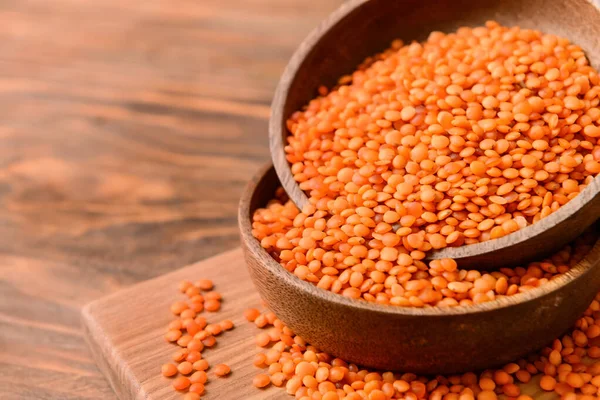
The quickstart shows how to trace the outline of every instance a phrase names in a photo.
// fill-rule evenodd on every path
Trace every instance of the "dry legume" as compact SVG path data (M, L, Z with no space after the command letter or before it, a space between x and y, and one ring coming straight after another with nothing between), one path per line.
M175 389L181 391L187 389L190 385L190 381L187 377L179 376L174 379L172 384Z
M176 375L178 371L177 367L175 365L171 364L165 364L161 367L162 375L166 377L170 377Z
M510 269L506 268L493 272L485 272L459 269L455 261L450 259L432 260L428 265L418 259L424 257L424 253L410 252L404 247L367 248L376 241L371 239L366 245L353 246L348 243L339 242L329 247L322 242L312 249L294 251L269 247L270 254L286 268L300 278L310 282L321 288L350 297L389 305L425 307L436 306L442 307L475 304L494 300L538 287L568 270L570 265L574 265L590 249L589 242L577 248L567 247L547 260L530 264L525 268ZM277 190L276 199L271 201L266 209L255 212L253 228L262 232L269 231L268 240L285 238L293 234L299 234L300 228L294 228L291 221L298 218L309 220L310 227L304 230L312 234L315 224L324 224L323 212L317 211L315 216L304 218L281 190ZM264 315L256 316L254 311L248 311L257 327L264 327L269 323ZM367 255L365 259L359 259L351 253L363 248ZM264 347L270 343L266 334L257 338ZM285 221L290 221L290 227L284 227ZM422 231L411 235L421 235ZM337 217L331 216L330 221Z
M258 388L263 388L267 386L271 383L271 379L269 375L263 374L259 374L253 378L253 385Z
M215 366L214 371L215 375L222 377L228 375L231 371L230 367L226 364L219 364Z
M173 377L172 386L179 391L186 392L185 399L190 400L199 399L204 394L208 376L205 371L209 369L209 362L201 357L205 347L213 347L217 341L216 336L225 331L233 329L234 325L231 320L224 320L218 323L210 323L202 316L198 315L205 307L207 311L218 311L222 297L220 293L212 291L214 286L212 280L202 279L193 284L189 281L182 281L179 286L179 290L188 296L190 302L182 301L174 302L169 309L179 318L169 324L165 339L170 342L175 342L181 347L171 358L179 365L165 364L161 367L161 374L166 377ZM225 376L231 372L230 367L224 364L218 364L214 370L216 376ZM260 311L256 310L256 314L260 315ZM264 316L266 324L269 320Z
M271 383L277 387L284 387L286 392L302 400L333 398L340 400L382 399L477 400L498 400L502 394L508 399L533 400L530 396L521 393L520 383L530 382L533 375L541 375L538 385L541 390L554 393L566 400L590 400L600 398L600 353L596 350L600 344L599 328L600 324L600 292L570 332L536 354L509 364L498 370L487 370L478 374L466 373L462 375L423 377L408 373L380 372L366 370L320 351L295 335L277 319L267 325L282 337L286 331L292 339L291 343L275 339L267 352L257 354L255 366L267 369L267 374L261 373L253 380L254 387L264 387ZM569 251L570 258L577 257L578 250ZM579 247L590 248L579 241Z
M200 399L200 395L197 393L190 391L184 396L184 400L198 400ZM190 386L190 389L192 389L192 386Z

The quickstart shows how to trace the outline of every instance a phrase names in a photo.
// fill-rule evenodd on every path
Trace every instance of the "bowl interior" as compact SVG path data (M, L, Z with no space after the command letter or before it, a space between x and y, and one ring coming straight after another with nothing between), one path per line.
M332 87L340 77L353 71L365 58L389 47L392 40L399 38L405 42L425 40L431 31L451 32L462 26L480 26L488 20L495 20L504 25L535 29L565 37L583 48L592 65L598 69L600 65L600 42L597 38L600 31L600 10L590 0L502 0L493 2L470 0L349 0L317 27L301 45L290 62L277 91L288 95L274 102L274 108L282 107L281 120L277 122L283 134L287 135L285 121L289 115L302 107L315 96L320 85Z
M252 215L257 208L264 207L274 196L276 189L281 186L276 173L272 165L267 165L260 170L246 188L240 202L239 217L239 222L242 239L260 264L272 274L278 276L289 284L311 296L315 296L328 302L353 308L368 310L374 313L420 316L444 316L483 313L493 310L512 306L541 298L565 286L573 284L580 279L584 279L595 268L600 261L600 240L599 238L588 254L575 266L566 273L552 280L544 285L521 293L487 302L469 306L459 306L446 308L430 307L426 308L400 307L384 305L348 298L317 287L311 283L301 280L284 268L273 258L268 253L252 235ZM598 230L598 223L594 229Z
M535 29L565 37L582 47L593 66L600 67L600 8L589 0L504 0L491 2L468 0L349 0L322 22L299 47L286 68L274 97L270 125L271 153L283 186L301 208L309 200L294 180L283 150L288 135L286 120L294 112L300 109L316 96L319 85L334 86L340 77L353 71L366 57L371 56L388 47L393 39L399 38L408 43L413 40L424 40L433 31L451 32L462 26L481 26L488 20L495 20L504 25ZM551 252L555 248L576 237L597 218L594 199L600 191L600 176L577 199L538 223L496 240L457 248L449 248L431 253L430 258L454 257L461 266L483 270L492 270L504 265L508 255L516 266ZM590 221L583 225L577 221Z

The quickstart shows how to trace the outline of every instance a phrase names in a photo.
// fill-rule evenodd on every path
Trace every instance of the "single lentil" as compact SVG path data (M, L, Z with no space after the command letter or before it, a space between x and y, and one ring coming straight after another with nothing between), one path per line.
M214 371L215 375L222 377L228 375L231 371L230 367L226 364L219 364L215 366Z
M204 291L209 291L213 289L214 285L212 281L207 279L199 279L195 284L195 286Z
M171 377L177 374L178 370L176 366L172 364L164 364L161 368L162 375L166 377Z
M254 322L259 315L260 315L260 311L259 310L254 308L250 308L245 311L244 314L245 319L249 321L250 322Z
M256 375L253 379L253 385L258 388L264 388L268 386L271 382L271 378L266 374L258 374L260 375Z
M190 385L190 381L189 379L185 377L180 376L175 378L172 384L175 389L181 391L186 390Z
M199 394L191 391L184 396L184 400L198 400L201 398ZM191 389L193 385L191 386L190 387L190 391Z
M191 373L193 369L192 365L193 364L188 361L184 361L178 365L177 369L179 372L180 373L184 375L187 375Z
M189 387L189 391L188 395L191 393L199 395L195 398L200 398L200 394L201 395L205 392L205 388L203 384L201 383L194 383Z

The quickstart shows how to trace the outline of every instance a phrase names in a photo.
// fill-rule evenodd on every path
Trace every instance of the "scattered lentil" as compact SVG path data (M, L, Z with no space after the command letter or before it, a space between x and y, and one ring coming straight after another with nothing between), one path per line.
M179 365L165 364L161 367L161 374L166 377L173 377L172 385L175 389L186 393L185 400L199 399L204 392L208 377L206 372L209 368L209 362L201 357L205 347L213 347L217 341L215 336L234 328L233 322L229 320L224 320L219 323L209 324L205 317L198 315L205 309L209 311L219 311L222 297L220 293L213 291L214 284L211 280L201 279L194 284L189 281L182 281L179 285L179 290L188 296L189 301L175 301L170 308L173 314L178 318L169 324L165 337L167 341L176 343L180 348L171 358ZM215 366L215 376L223 376L229 374L231 370L228 366L222 364ZM267 324L270 320L263 316ZM273 315L271 321L275 320ZM259 316L260 311L256 310Z
M219 364L215 366L214 371L215 375L221 377L228 375L231 371L230 367L226 364Z
M194 370L199 371L204 371L208 369L209 367L208 361L204 360L206 359L202 359L195 362L194 362L193 366Z
M205 392L205 388L203 384L201 383L193 383L188 389L190 393L187 394L194 393L198 395L198 397L197 398Z
M195 286L204 291L209 291L213 289L214 285L212 281L207 279L201 279L196 282Z
M179 376L174 379L172 384L175 389L181 391L186 390L190 385L190 381L187 377Z
M162 375L166 377L171 377L177 374L178 370L176 366L172 364L165 364L161 367Z
M186 375L190 374L191 373L193 369L192 364L188 361L183 361L185 362L180 363L177 369L181 374Z
M198 400L201 398L199 394L194 392L189 391L184 397L184 400ZM190 390L192 387L193 386L190 386Z
M254 322L259 315L260 315L260 311L254 308L249 308L251 309L247 309L244 313L244 317L250 322Z
M205 301L204 306L205 309L210 312L215 312L219 310L221 305L219 300L211 299Z
M259 374L253 378L253 385L258 388L264 388L270 384L272 379L268 376L270 375L263 374Z
M518 382L525 383L530 382L533 375L543 374L538 385L543 391L553 392L565 400L590 400L600 398L600 354L592 352L600 345L600 337L597 332L600 321L600 291L584 314L575 324L571 332L558 339L551 345L528 357L509 364L498 370L487 370L478 374L468 373L460 375L424 377L409 373L377 372L368 370L321 352L291 332L292 344L285 343L281 340L272 342L271 349L257 355L255 365L260 368L267 368L267 373L258 374L252 382L255 387L266 387L271 383L277 387L285 387L285 392L302 400L323 399L327 396L341 400L390 400L394 399L415 400L421 399L438 400L498 400L502 394L508 399L533 400L529 395L522 394ZM282 333L288 328L275 318L270 329ZM564 360L557 361L553 359L556 353L563 354ZM587 337L588 341L576 340L581 334ZM570 252L572 257L578 252ZM573 264L567 260L567 265Z

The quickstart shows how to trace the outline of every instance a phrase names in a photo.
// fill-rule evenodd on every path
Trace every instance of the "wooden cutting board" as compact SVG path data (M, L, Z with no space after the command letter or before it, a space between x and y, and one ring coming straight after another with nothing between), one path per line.
M254 400L291 399L282 388L271 387L265 391L252 387L252 379L260 370L252 365L253 358L259 350L253 340L258 331L254 325L245 321L242 314L248 307L260 307L260 300L247 272L241 249L236 249L131 287L88 304L82 311L82 319L86 338L98 365L121 400L159 400L182 399L183 395L174 391L171 386L171 379L163 377L160 372L161 365L171 360L171 356L179 347L164 341L165 327L174 319L168 307L175 301L187 298L177 290L179 282L185 279L193 281L203 278L213 279L216 290L223 294L222 309L216 313L204 313L210 323L230 319L235 323L236 328L220 335L216 347L203 351L203 356L213 366L219 363L226 363L231 366L232 372L227 378L218 378L209 370L209 379L203 399L236 400ZM523 392L538 400L555 400L556 396L542 392L537 385L539 377L532 382L522 386Z

